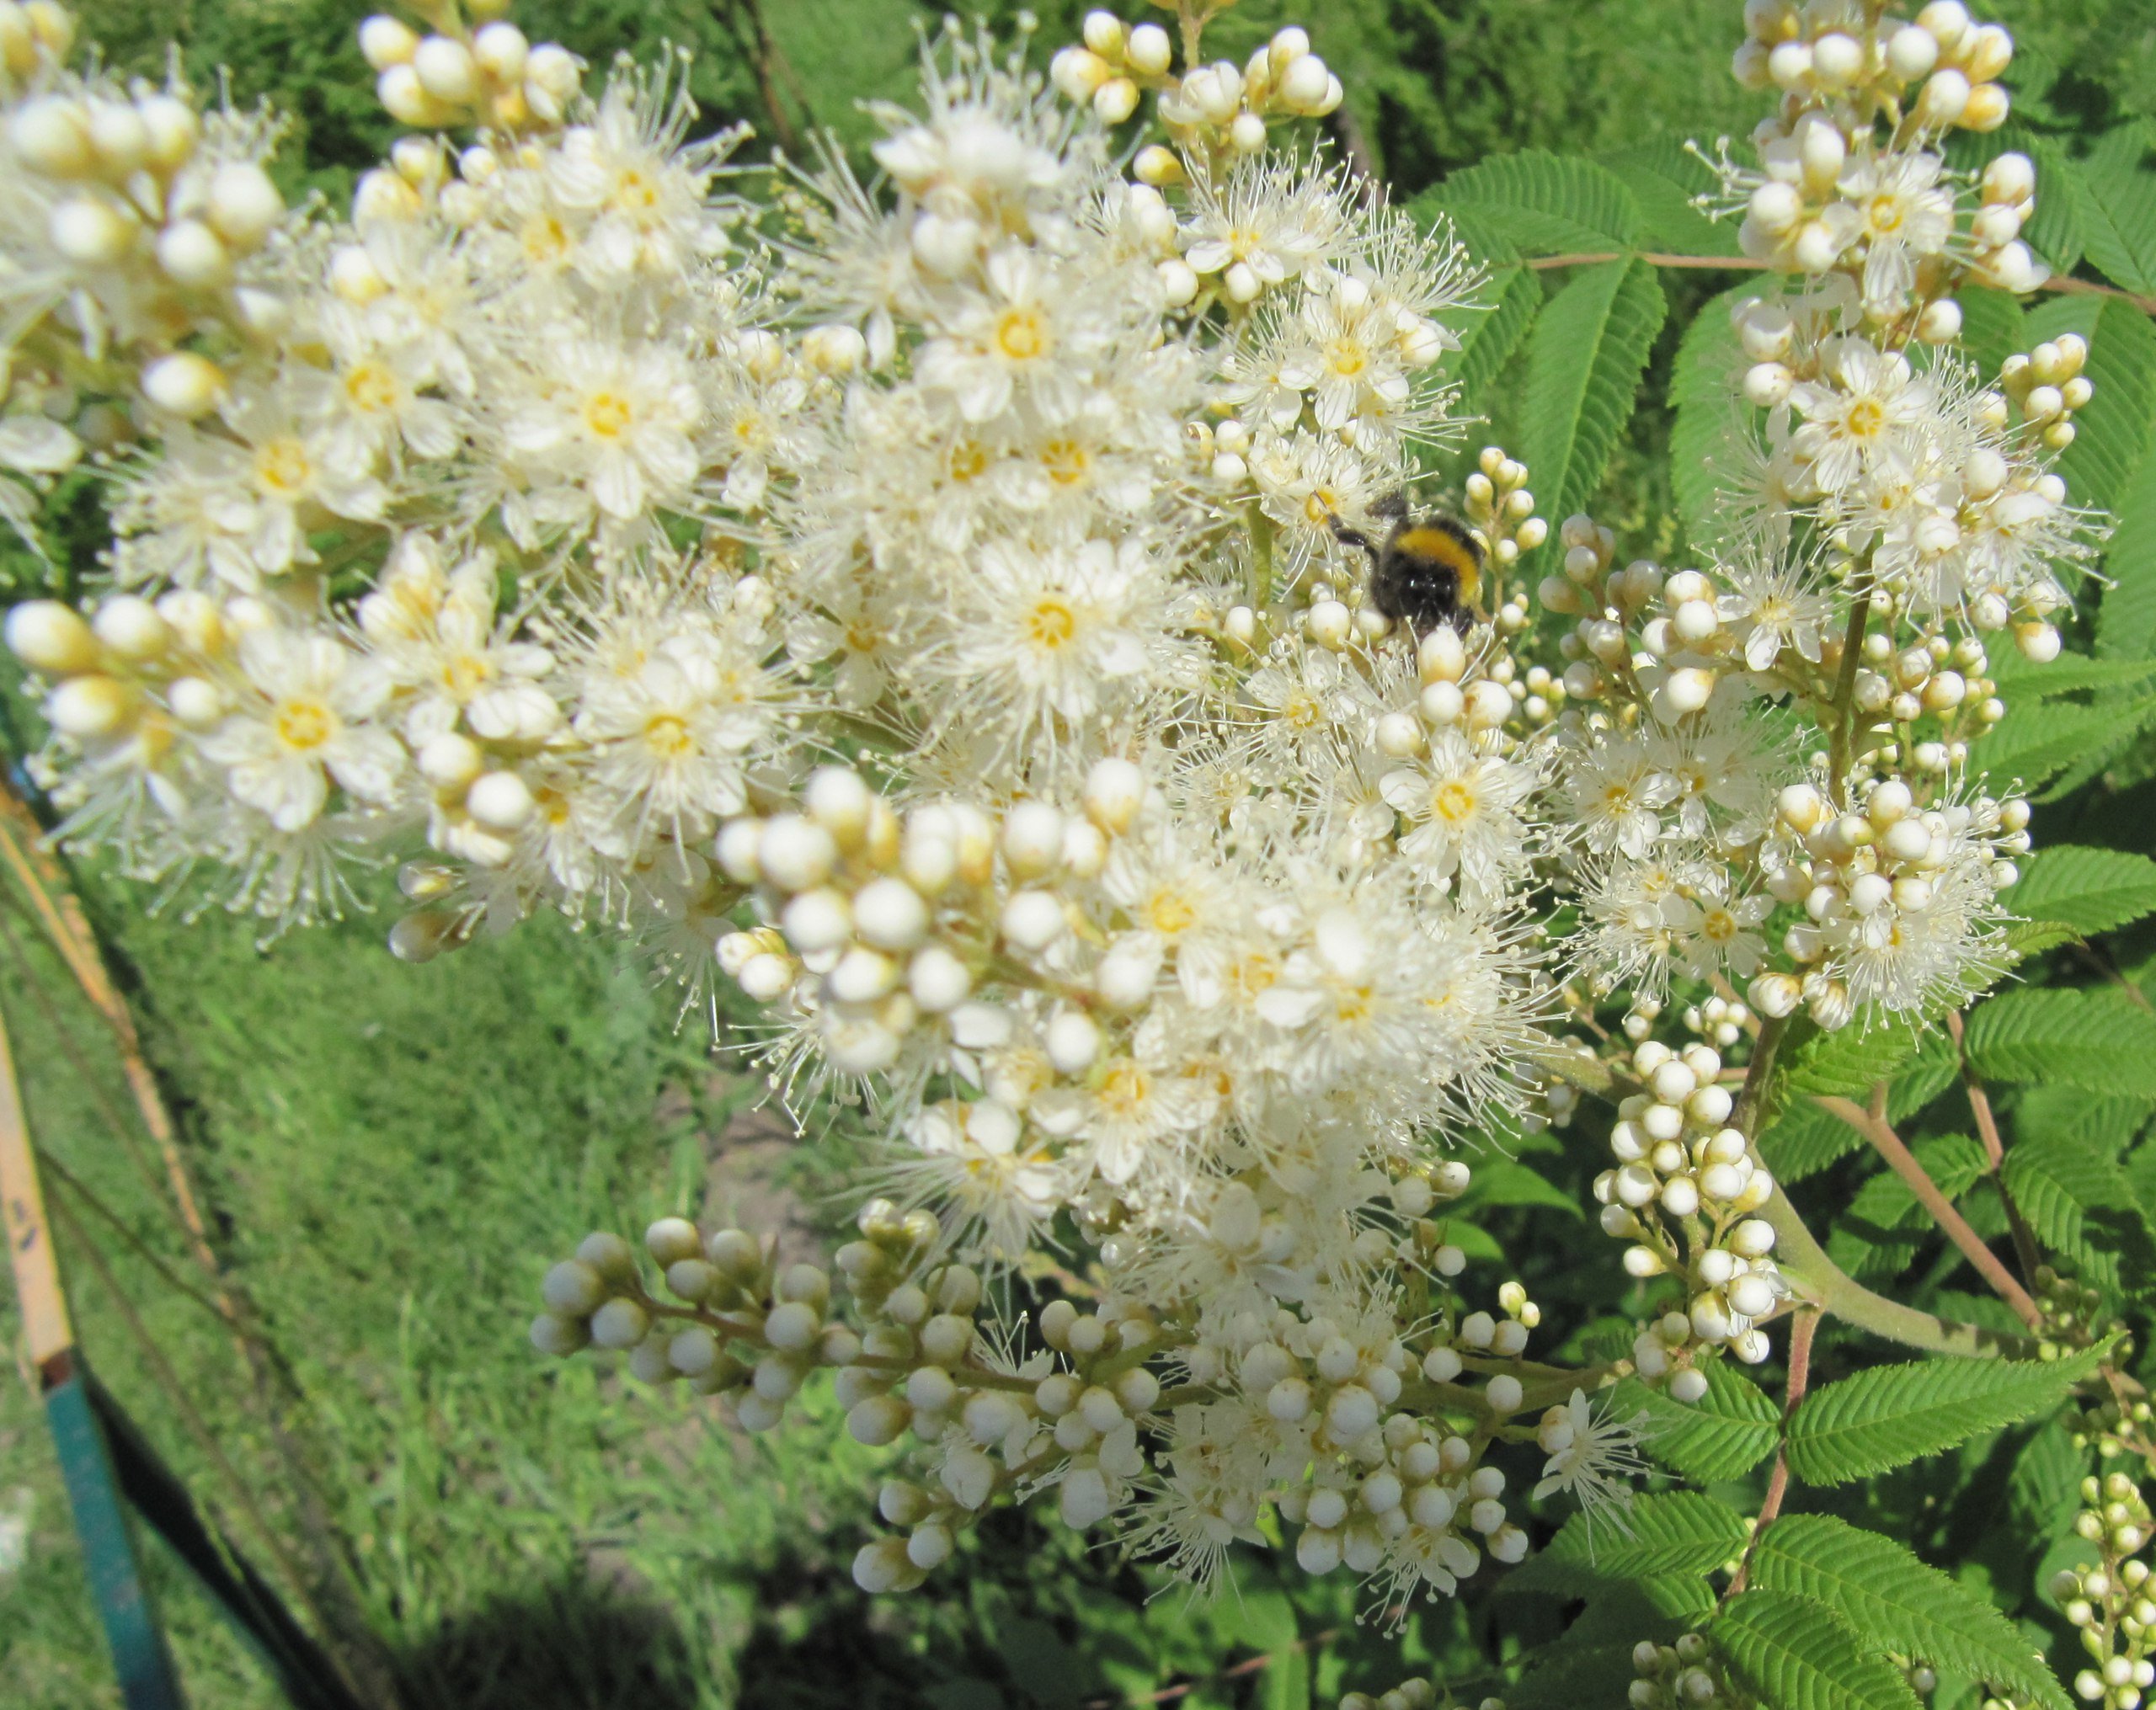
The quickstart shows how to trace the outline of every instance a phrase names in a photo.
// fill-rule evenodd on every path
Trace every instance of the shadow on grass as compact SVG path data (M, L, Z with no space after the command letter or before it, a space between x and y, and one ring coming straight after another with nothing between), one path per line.
M675 1618L659 1603L574 1579L520 1595L504 1595L447 1622L402 1659L398 1670L401 1694L414 1710L696 1710L698 1695L688 1642Z

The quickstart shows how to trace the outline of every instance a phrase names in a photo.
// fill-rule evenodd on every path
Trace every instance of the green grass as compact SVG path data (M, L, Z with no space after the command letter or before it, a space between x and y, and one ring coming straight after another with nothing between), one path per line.
M95 1271L82 1259L80 1233L94 1229L111 1274L278 1530L299 1536L290 1460L307 1465L356 1571L355 1597L424 1702L494 1702L464 1678L519 1606L536 1612L524 1649L558 1633L558 1665L589 1674L607 1624L649 1627L661 1637L632 1648L678 1677L680 1703L728 1702L735 1659L758 1628L758 1585L785 1566L807 1584L835 1579L874 1486L867 1457L818 1415L766 1441L740 1437L678 1393L623 1395L589 1362L551 1365L521 1339L538 1275L593 1226L637 1227L663 1211L704 1209L708 1143L736 1094L613 951L551 923L420 971L382 956L375 923L296 937L259 956L243 922L146 920L109 894L100 897L140 977L150 1049L179 1096L184 1137L232 1276L260 1308L263 1333L289 1370L285 1407L271 1409L215 1319L168 1284L67 1187L51 1182L83 1345L162 1451L231 1517L237 1511ZM106 1116L125 1100L95 1021L13 908L0 963L32 1121L40 1145L189 1281L200 1281ZM0 1595L0 1700L56 1710L92 1703L98 1648L35 1404L13 1384L0 1404L1 1487L26 1482L38 1497L29 1563ZM227 1638L183 1595L168 1595L184 1661L203 1703L267 1704ZM281 1410L295 1450L280 1455L268 1424ZM234 1518L236 1541L266 1564L263 1546ZM613 1702L596 1687L558 1702Z

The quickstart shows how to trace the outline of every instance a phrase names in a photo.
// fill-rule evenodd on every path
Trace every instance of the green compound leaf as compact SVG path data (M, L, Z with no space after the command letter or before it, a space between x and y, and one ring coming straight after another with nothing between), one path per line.
M1796 1593L1827 1605L1845 1617L1866 1646L1918 1658L2061 1710L2070 1710L2070 1702L2040 1657L1999 1611L1897 1542L1827 1515L1801 1515L1780 1518L1764 1531L1750 1558L1749 1583L1758 1589Z
M1901 1670L1882 1656L1866 1653L1854 1630L1828 1605L1786 1590L1748 1590L1730 1601L1705 1630L1737 1681L1773 1710L1917 1710L1919 1701Z
M1679 1492L1636 1498L1625 1515L1621 1529L1607 1517L1593 1523L1583 1511L1570 1517L1549 1546L1508 1577L1505 1584L1512 1589L1545 1590L1567 1596L1587 1596L1605 1587L1667 1574L1702 1578L1740 1554L1747 1536L1743 1519L1734 1509L1698 1493Z
M2123 1269L2137 1284L2156 1272L2156 1248L2132 1182L2121 1168L2073 1132L2065 1131L2018 1136L2001 1169L2003 1183L2043 1247L2068 1260L2084 1281L2108 1286L2120 1283Z
M1479 296L1489 306L1483 312L1448 312L1446 322L1461 339L1461 349L1451 358L1447 371L1461 386L1462 408L1476 408L1502 369L1527 335L1543 302L1543 290L1538 276L1521 267L1497 269Z
M2101 590L2097 611L2096 643L2099 653L2107 657L2143 660L2156 653L2156 453L2146 453L2116 499L2114 529L2106 546L2102 571L2111 584Z
M2095 1093L2145 1099L2156 1098L2156 1015L2109 993L2051 988L2008 991L1977 1007L1967 1025L1964 1045L1973 1068L1988 1079L2069 1085Z
M1779 1437L1780 1411L1774 1402L1751 1382L1732 1369L1726 1360L1705 1362L1709 1393L1696 1404L1684 1404L1629 1377L1618 1387L1614 1404L1620 1417L1643 1411L1647 1416L1643 1446L1651 1457L1669 1469L1704 1484L1739 1478L1773 1452Z
M1994 1361L1947 1357L1876 1367L1814 1391L1803 1399L1789 1421L1788 1464L1794 1476L1813 1485L1847 1483L1956 1446L1968 1438L2053 1409L2100 1364L2105 1349L2093 1348L2056 1362Z
M1789 1062L1783 1084L1788 1095L1858 1095L1867 1094L1878 1081L1890 1079L1918 1053L1924 1041L1924 1031L1915 1020L1887 1017L1860 1021L1831 1033L1816 1033L1806 1040Z
M1637 199L1615 173L1585 160L1530 150L1493 157L1448 177L1437 192L1444 205L1484 213L1497 223L1510 242L1524 253L1548 254L1633 248L1640 243L1646 224Z
M1529 465L1540 508L1549 516L1563 518L1585 508L1595 493L1616 444L1636 407L1640 381L1667 308L1653 267L1635 258L1582 267L1544 308L1528 343L1525 391L1521 421L1522 455Z
M1899 1175L1886 1170L1865 1180L1830 1231L1826 1244L1829 1258L1861 1281L1899 1275L1936 1231L1936 1223ZM1985 1171L1985 1150L1977 1141L1960 1134L1920 1138L1912 1148L1920 1165L1950 1201L1956 1199Z
M1693 205L1693 197L1715 190L1716 181L1704 162L1673 138L1668 138L1603 155L1599 162L1617 176L1633 194L1644 217L1642 237L1646 244L1657 250L1690 255L1735 257L1742 253L1734 219L1714 220Z
M1673 491L1689 539L1710 544L1724 525L1717 515L1720 473L1730 473L1744 466L1732 453L1743 445L1750 411L1740 411L1733 390L1745 362L1730 315L1734 305L1757 291L1742 285L1721 292L1705 304L1683 334L1672 366L1668 396L1673 413L1669 471Z
M2065 176L2089 259L2111 280L2132 292L2156 293L2156 172L2148 168L2151 133L2144 124L2136 120L2108 131L2084 158L2069 164Z
M2120 850L2065 844L2048 846L2034 855L2009 898L2016 913L2031 920L2053 920L2085 935L2107 931L2156 911L2156 861L2144 855Z

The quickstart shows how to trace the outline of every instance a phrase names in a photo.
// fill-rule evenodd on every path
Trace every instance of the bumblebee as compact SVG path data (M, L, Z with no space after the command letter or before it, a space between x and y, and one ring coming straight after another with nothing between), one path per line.
M1371 515L1394 519L1390 532L1380 543L1335 518L1331 531L1342 543L1367 551L1373 562L1369 595L1374 609L1390 620L1406 622L1419 633L1444 623L1464 633L1477 614L1486 551L1481 540L1460 521L1438 513L1415 516L1405 491L1383 498L1371 506Z

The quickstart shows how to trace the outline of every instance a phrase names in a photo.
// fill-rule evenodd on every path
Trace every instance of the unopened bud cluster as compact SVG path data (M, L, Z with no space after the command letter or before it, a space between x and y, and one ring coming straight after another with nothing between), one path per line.
M1119 125L1136 112L1142 92L1157 95L1160 122L1183 150L1218 164L1264 151L1268 127L1284 121L1321 117L1338 106L1344 95L1340 81L1313 51L1307 33L1299 27L1284 27L1254 51L1242 67L1225 60L1173 70L1174 44L1167 29L1156 24L1127 24L1111 12L1096 10L1085 16L1082 44L1060 49L1051 62L1050 74L1059 90L1072 101L1087 104L1104 123ZM1176 153L1156 145L1142 151L1135 164L1140 180L1159 186L1183 181L1186 168Z
M508 0L479 0L469 7L475 24L467 28L454 8L441 14L442 28L423 35L392 14L371 15L360 27L360 51L377 74L376 95L384 109L401 123L427 131L476 123L510 131L560 123L581 85L582 62L558 43L535 44L503 16Z
M1772 1195L1774 1185L1742 1130L1728 1126L1734 1097L1721 1082L1721 1060L1713 1047L1695 1043L1678 1052L1652 1039L1635 1048L1630 1068L1646 1089L1623 1100L1609 1142L1619 1166L1598 1176L1593 1185L1605 1233L1632 1243L1624 1256L1627 1273L1643 1279L1672 1273L1684 1279L1684 1305L1664 1314L1636 1338L1632 1359L1641 1376L1686 1402L1704 1395L1706 1379L1694 1361L1700 1349L1725 1347L1748 1364L1764 1360L1770 1346L1758 1322L1774 1313L1787 1289L1771 1259L1774 1230L1755 1214Z
M1667 1645L1643 1640L1632 1652L1633 1679L1627 1688L1627 1702L1636 1710L1692 1710L1692 1707L1722 1707L1722 1710L1753 1710L1755 1702L1750 1695L1732 1686L1706 1637L1698 1633L1685 1633Z
M2100 1551L2100 1561L2089 1567L2061 1569L2050 1584L2051 1595L2079 1635L2092 1665L2076 1674L2073 1687L2081 1700L2113 1710L2137 1710L2156 1681L2156 1664L2150 1654L2156 1643L2156 1587L2152 1587L2150 1564L2141 1555L2153 1534L2151 1510L2138 1485L2123 1473L2084 1478L2081 1494L2085 1506L2073 1522L2076 1533Z

